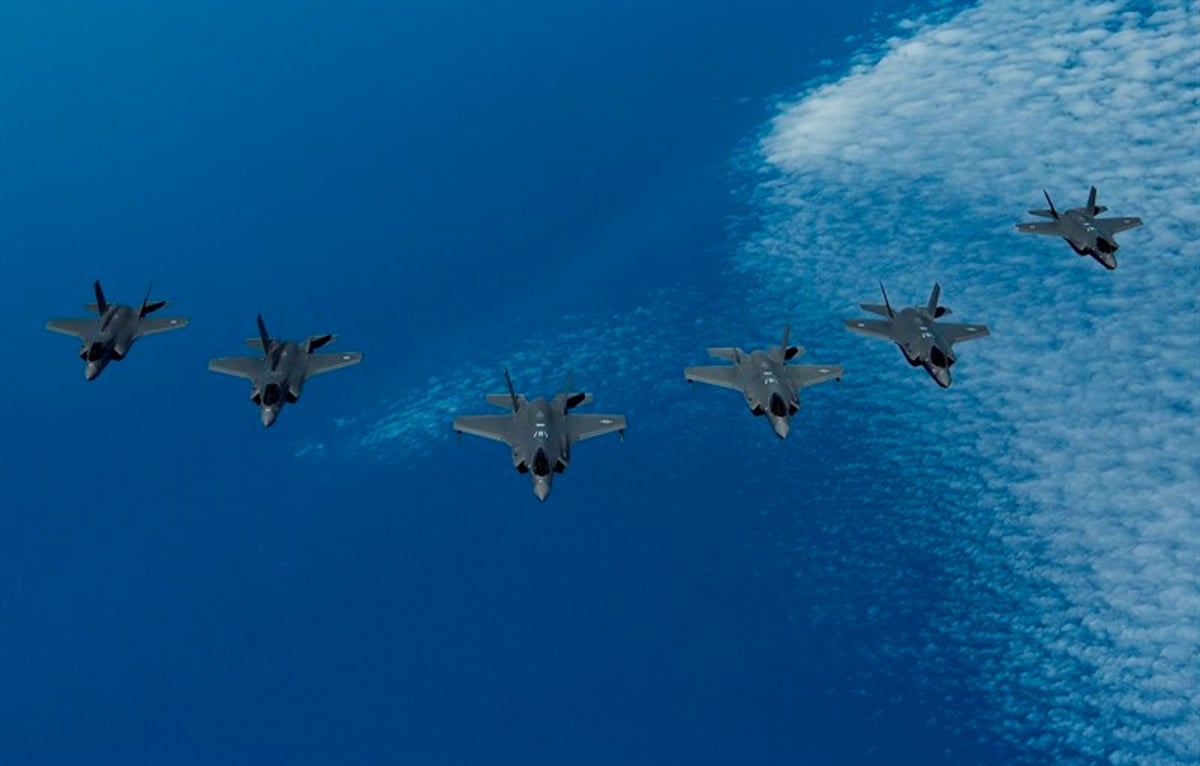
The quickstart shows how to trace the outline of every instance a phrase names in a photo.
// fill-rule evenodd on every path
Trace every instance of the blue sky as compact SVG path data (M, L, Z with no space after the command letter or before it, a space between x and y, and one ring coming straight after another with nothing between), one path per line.
M7 108L0 227L13 294L1 309L23 363L4 383L10 444L0 528L1 737L17 762L627 762L1165 762L1194 755L1198 718L1184 691L1195 687L1197 462L1196 187L1195 4L1080 3L1059 14L1023 0L999 0L921 20L878 3L859 8L710 3L681 16L673 5L596 3L524 5L519 14L442 3L356 9L161 11L145 5L72 14L11 7L0 13L0 68ZM547 506L538 506L497 445L452 440L449 418L479 408L505 364L529 393L554 391L570 365L601 409L630 413L630 439L583 444ZM782 445L723 392L686 390L679 370L713 344L773 344L787 318L814 361L847 364L847 381L808 392L798 431ZM314 382L301 404L264 433L239 383L203 373L206 357L238 352L260 309L281 335L331 330L368 358L359 368ZM964 349L955 388L940 392L890 351L840 332L839 322L885 278L896 300L922 300L936 277L959 316L991 324L994 336ZM194 324L182 334L151 339L89 387L67 341L40 330L46 317L73 314L97 275L115 297L133 301L149 282ZM1066 204L1091 182L1117 215L1142 215L1148 225L1122 236L1122 267L1112 275L1060 248L1010 231L1045 185Z

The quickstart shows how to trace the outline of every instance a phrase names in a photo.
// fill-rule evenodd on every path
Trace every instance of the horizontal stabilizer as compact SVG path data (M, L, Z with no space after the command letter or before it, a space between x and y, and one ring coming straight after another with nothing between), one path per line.
M731 347L711 347L706 349L706 353L713 357L735 362L738 361L742 353L741 348Z
M1054 219L1058 217L1052 211L1048 210L1027 210L1028 214L1035 216Z
M324 334L320 335L309 336L306 341L308 350L311 353L336 340L338 336L331 334Z
M256 338L249 338L245 340L245 345L252 349L263 351L263 344L260 338L254 337Z
M102 313L99 308L98 304L93 302L94 303L86 303L82 305L85 311L98 314Z
M862 309L868 312L883 316L890 316L888 309L888 307L882 304L872 304L862 303L864 304L859 304Z
M564 394L564 407L565 411L569 411L577 407L591 403L594 398L591 393L579 392L568 392Z
M490 394L486 395L485 399L487 403L505 410L513 411L513 401L511 396L507 393L502 394ZM517 395L517 401L519 406L527 403L523 395Z

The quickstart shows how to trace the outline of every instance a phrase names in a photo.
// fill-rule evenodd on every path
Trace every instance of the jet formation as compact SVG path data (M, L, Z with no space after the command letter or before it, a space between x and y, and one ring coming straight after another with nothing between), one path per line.
M78 338L83 344L78 356L85 362L84 376L87 381L92 381L112 362L124 359L138 338L185 328L189 321L185 318L153 318L149 315L165 307L166 301L151 301L149 289L140 307L107 302L99 279L92 284L96 302L85 304L85 310L94 313L95 317L50 320L46 325L46 330Z
M329 334L310 336L302 341L295 341L273 338L268 332L261 314L257 316L259 336L245 340L246 345L262 352L260 356L243 356L221 357L210 360L208 367L210 371L251 380L251 400L260 408L260 420L265 428L274 424L285 404L298 402L308 378L360 363L363 355L357 352L317 353L319 349L335 340L336 336Z
M785 328L780 346L756 350L748 353L737 347L713 347L706 350L710 356L732 362L732 365L685 367L685 378L689 383L698 382L734 390L741 392L751 413L756 417L765 416L775 434L782 439L787 438L790 430L790 419L800 408L799 394L801 389L834 379L840 380L844 369L838 365L787 365L789 361L804 354L805 348L788 344L790 327Z
M881 283L884 304L859 304L862 309L886 318L882 320L845 319L846 328L856 333L893 342L897 345L911 366L921 366L944 389L951 385L951 367L958 361L953 349L954 344L983 337L989 334L989 328L980 324L959 324L939 322L940 318L951 313L951 309L939 304L941 288L936 282L926 305L905 308L895 312Z
M530 401L523 395L517 394L507 369L504 373L508 394L490 394L485 397L486 403L507 410L506 414L461 416L454 419L453 428L460 435L464 433L502 442L510 446L513 466L520 473L530 475L534 495L542 502L549 496L554 475L563 473L569 465L572 447L575 443L614 432L623 437L627 421L623 415L573 413L574 409L593 401L592 393L572 392L572 376L568 375L566 387L551 399L539 397Z
M573 444L609 433L625 434L625 415L579 413L574 410L593 401L592 394L572 391L571 375L564 389L552 397L528 398L515 392L508 370L504 370L507 393L486 395L485 401L506 411L502 414L456 416L453 430L505 443L511 449L512 465L520 473L529 475L534 496L543 501L549 496L554 476L567 470ZM706 353L731 364L685 367L685 380L740 391L752 415L765 418L778 438L788 438L792 417L800 410L800 392L805 388L842 377L843 366L788 364L805 353L804 347L789 344L790 328L785 327L781 344L747 352L738 347L710 347ZM245 342L260 354L214 358L207 364L210 371L250 380L250 400L258 406L263 427L274 425L285 405L298 402L308 378L361 363L361 352L319 352L336 339L333 334L312 335L296 342L271 336L260 313L257 318L258 336ZM845 320L846 327L853 332L895 343L911 367L921 366L942 389L951 386L951 368L958 362L954 345L989 335L987 325L941 322L952 310L940 304L941 286L936 282L926 304L894 310L881 282L882 304L860 304L862 309L882 318ZM84 306L94 317L49 320L46 330L79 338L86 380L93 381L111 362L125 359L137 338L187 327L189 319L150 316L167 305L165 301L151 301L149 290L139 307L108 302L98 279L93 285L96 301ZM1106 208L1096 204L1097 190L1092 186L1086 205L1060 213L1044 190L1049 209L1028 211L1050 221L1017 224L1018 232L1061 237L1080 255L1089 255L1110 270L1117 268L1115 234L1142 225L1141 218L1097 218Z
M1027 211L1031 215L1052 219L1051 221L1017 224L1016 229L1022 233L1060 237L1066 241L1078 255L1091 257L1111 271L1117 268L1116 253L1119 247L1115 239L1116 234L1142 225L1142 219L1134 217L1096 218L1100 214L1107 211L1106 207L1097 205L1097 188L1092 186L1085 206L1070 209L1061 213L1056 209L1047 191L1043 191L1049 209Z

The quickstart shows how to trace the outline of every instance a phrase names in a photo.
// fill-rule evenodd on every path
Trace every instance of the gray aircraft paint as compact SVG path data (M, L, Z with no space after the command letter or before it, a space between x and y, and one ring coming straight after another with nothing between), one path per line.
M1048 222L1024 223L1015 226L1019 232L1039 235L1062 237L1079 256L1089 255L1110 271L1118 267L1115 255L1119 247L1115 240L1115 234L1143 225L1141 219L1136 217L1114 218L1096 218L1099 214L1105 212L1108 208L1096 204L1097 188L1092 186L1085 206L1071 209L1061 213L1056 209L1047 191L1043 192L1049 207L1045 210L1030 210L1028 214L1053 219Z
M92 381L112 362L124 359L138 338L184 328L189 320L185 318L150 318L150 314L166 306L166 301L151 302L149 290L140 307L107 302L100 283L97 279L93 285L97 303L85 304L85 309L96 314L96 318L51 319L46 325L46 330L78 338L83 343L79 356L85 363L85 380Z
M858 319L844 320L848 329L859 334L891 341L897 345L910 365L923 367L941 387L946 388L951 384L950 368L958 361L953 349L954 344L983 337L989 334L989 329L983 324L959 324L939 322L939 318L952 312L949 308L939 305L941 286L935 283L927 305L904 308L898 312L894 311L881 284L884 304L859 304L865 310L887 318L883 320L868 320Z
M541 396L530 401L516 393L507 370L504 372L509 393L486 395L486 402L509 411L503 415L471 415L454 418L453 425L455 431L506 443L510 447L513 465L519 473L530 475L534 495L542 502L549 496L554 475L565 471L570 461L572 445L580 441L615 432L622 437L627 423L624 415L606 414L580 414L572 412L575 408L592 402L592 394L572 392L570 375L565 390L549 400Z
M273 425L285 404L298 402L305 383L309 378L359 363L363 354L356 352L328 353L315 353L318 349L335 340L336 336L328 334L311 336L300 342L271 338L260 314L257 318L259 337L248 339L245 344L263 352L260 356L248 357L244 356L215 358L209 362L208 369L214 372L248 379L252 382L251 399L260 409L260 419L265 428Z
M747 406L755 416L765 416L778 438L786 438L790 430L790 417L800 410L799 392L804 388L835 379L840 380L844 369L839 365L787 365L788 361L806 353L802 347L788 345L789 328L785 328L782 343L777 347L756 350L748 353L737 347L719 347L706 349L709 355L734 362L730 365L688 367L683 371L688 382L699 382L740 391L744 395Z

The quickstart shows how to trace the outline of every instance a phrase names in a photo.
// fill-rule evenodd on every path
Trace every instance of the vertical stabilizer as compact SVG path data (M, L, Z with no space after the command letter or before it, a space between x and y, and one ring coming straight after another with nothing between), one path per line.
M932 316L937 316L937 311L941 292L940 283L935 282L927 304L927 311Z
M1097 196L1098 194L1096 186L1091 186L1088 198L1086 205L1087 211L1089 215L1096 215L1099 211L1097 204Z
M895 315L890 303L886 290L882 282L880 282L880 286L886 312L889 319L893 319Z
M96 299L96 305L98 314L102 315L106 313L108 308L108 304L106 300L99 280L95 280L93 286Z
M508 370L505 367L504 371L504 375L506 383L512 403L512 408L514 413L518 411L520 406L519 401Z
M1059 215L1047 191L1044 188L1043 193L1048 204L1049 210L1051 215L1055 220L1059 219Z
M270 337L261 314L257 315L257 324L264 354L269 356L270 348Z

